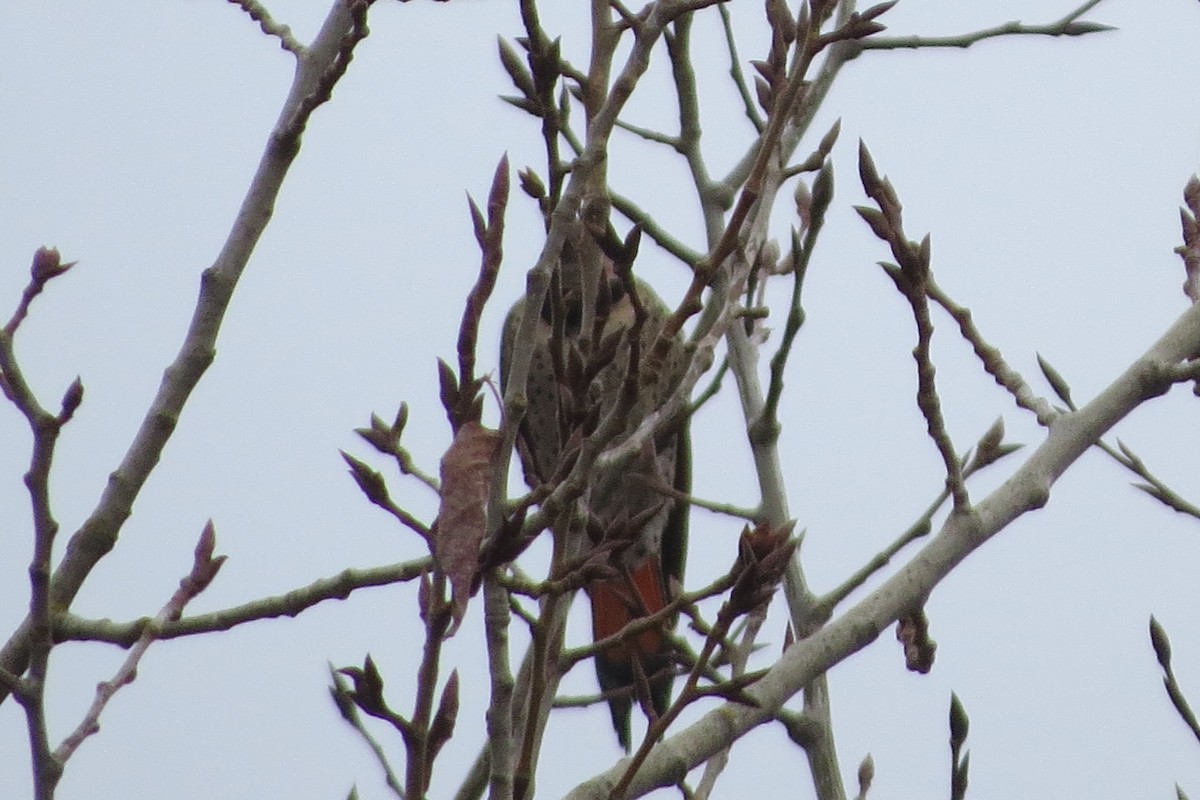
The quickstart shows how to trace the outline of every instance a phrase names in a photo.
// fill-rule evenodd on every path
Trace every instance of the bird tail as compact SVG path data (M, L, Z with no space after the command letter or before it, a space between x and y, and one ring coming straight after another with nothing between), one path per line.
M597 677L601 689L605 693L635 686L635 658L649 682L651 704L656 715L662 715L669 703L673 678L670 640L666 633L672 622L666 619L661 625L652 627L623 642L610 646L595 656ZM661 561L657 555L651 555L622 577L592 582L587 589L591 603L594 641L614 635L632 621L657 612L667 605L667 590ZM621 746L628 752L631 746L631 724L632 694L622 694L608 700L613 725Z

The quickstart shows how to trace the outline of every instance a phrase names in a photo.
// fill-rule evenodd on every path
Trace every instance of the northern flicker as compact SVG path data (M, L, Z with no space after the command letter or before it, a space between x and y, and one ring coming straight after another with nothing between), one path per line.
M588 538L570 549L579 554L602 545L610 550L609 565L616 577L593 580L584 586L591 603L594 640L614 635L631 621L661 610L670 600L671 586L681 583L686 549L687 503L666 497L652 485L656 481L688 493L690 489L689 439L685 423L666 437L647 445L634 461L620 471L590 476L580 500L586 520L586 531L570 535ZM636 316L630 294L606 258L596 312L604 327L601 336L591 338L589 353L581 348L582 294L578 267L567 253L539 317L526 389L528 404L517 442L527 483L533 488L553 478L571 437L585 434L617 404L630 359L630 332ZM612 722L622 748L630 750L630 709L636 696L634 660L649 681L651 706L660 715L669 703L673 674L669 633L675 617L595 656L596 673L602 692L627 691L609 699ZM676 386L685 365L683 340L676 340L664 362L652 371L647 365L649 352L670 311L646 284L636 280L636 293L647 314L639 338L642 354L637 392L625 417L621 436L633 432ZM505 383L524 306L523 298L510 310L505 323L501 353L501 378ZM555 524L556 534L565 533L570 514ZM616 341L615 352L601 343ZM587 365L594 358L590 381ZM572 361L583 370L569 368Z

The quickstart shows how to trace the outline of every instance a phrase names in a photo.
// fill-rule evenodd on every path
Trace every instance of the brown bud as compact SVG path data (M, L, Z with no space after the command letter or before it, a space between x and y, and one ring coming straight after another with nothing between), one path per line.
M370 502L386 508L390 500L386 484L382 475L362 461L342 451L341 455L350 468L350 473Z
M62 263L59 251L55 248L42 246L35 252L31 268L31 276L34 282L41 284L64 273L78 262Z
M922 608L898 619L896 634L897 640L901 642L905 651L907 669L926 675L932 668L937 645L930 637L928 620Z
M734 567L735 582L731 591L729 603L732 611L737 614L751 613L766 604L772 597L786 570L796 546L796 541L790 536L795 523L789 522L775 529L764 523L753 529L745 527L739 540L739 551Z
M383 679L372 659L369 655L365 658L363 668L347 667L339 669L339 673L350 678L354 685L352 697L358 707L372 716L385 716L387 712L387 707L383 697Z
M64 394L61 405L61 409L58 417L60 424L69 421L82 402L84 393L84 388L80 378L77 376L72 382Z

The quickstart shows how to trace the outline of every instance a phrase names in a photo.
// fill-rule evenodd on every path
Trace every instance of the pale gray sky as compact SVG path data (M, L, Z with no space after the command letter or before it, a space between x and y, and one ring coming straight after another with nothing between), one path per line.
M874 263L889 256L849 207L865 201L856 179L855 142L862 137L903 198L909 235L932 232L935 274L1015 366L1038 386L1035 352L1046 355L1084 401L1114 378L1184 310L1177 208L1200 151L1200 111L1193 99L1200 66L1200 9L1193 1L1153 4L1109 0L1088 16L1121 30L1082 39L992 40L970 50L869 53L846 67L813 131L842 118L836 203L806 284L808 318L790 367L782 443L793 515L807 531L803 562L817 590L832 587L911 522L941 486L939 461L915 406L910 312ZM317 110L273 220L237 291L211 367L114 550L84 587L74 611L122 621L157 611L188 567L195 538L210 517L229 563L191 611L214 610L293 588L343 569L415 557L421 544L360 497L336 450L371 456L351 429L409 402L408 447L431 470L449 440L433 359L451 356L462 303L479 263L463 193L481 198L504 151L516 167L543 165L536 123L495 98L510 91L496 56L495 35L521 35L515 4L498 0L376 4L371 29L331 104ZM81 265L39 299L16 344L31 383L49 404L80 374L87 398L62 438L53 478L55 509L66 534L87 515L124 450L183 335L203 270L221 246L290 82L293 61L236 9L216 0L171 3L7 3L0 14L0 310L15 306L35 247L52 244ZM1199 528L1129 488L1130 475L1091 452L1056 487L1049 504L989 542L938 588L927 607L939 656L930 676L908 674L890 633L830 674L838 746L848 784L862 755L875 755L877 797L945 797L948 778L946 710L953 690L971 714L971 798L1173 797L1173 782L1200 795L1198 747L1167 705L1145 628L1152 612L1169 628L1181 680L1200 703ZM67 769L60 798L342 798L355 782L365 798L387 796L369 753L328 702L326 666L376 657L396 707L408 708L417 636L412 587L391 587L316 607L295 620L256 623L225 634L158 643ZM1036 445L1043 434L983 375L944 317L935 317L938 374L950 430L963 449L1001 414L1014 440ZM25 612L30 535L22 475L30 442L23 419L8 405L0 409L0 629L11 630ZM1124 422L1116 432L1183 495L1198 499L1196 400L1179 388ZM674 154L621 138L612 161L613 188L639 198L693 247L703 246L694 204ZM757 498L732 391L695 421L696 493L751 506ZM903 0L885 19L894 33L956 33L1019 18L1046 22L1071 10L1069 0ZM447 796L482 740L486 687L479 608L474 607L444 659L465 678L458 732L441 757L431 796ZM602 710L557 715L549 727L539 796L555 797L620 756ZM718 796L807 796L807 767L779 729L765 727L736 748ZM65 645L53 654L50 719L55 742L69 730L125 653L104 645ZM714 13L699 18L694 36L716 90L705 106L711 171L721 173L740 155L751 134L721 77L728 67ZM486 316L480 366L493 369L500 322L541 242L536 213L514 187L501 281ZM688 583L696 586L729 566L737 525L696 511ZM24 717L15 702L0 706L0 796L27 797L30 784ZM630 104L630 119L670 127L674 111L661 62ZM578 61L587 36L577 4L545 2L544 22ZM670 300L685 278L669 257L647 244L638 269ZM271 6L306 41L325 15L325 2L293 0ZM428 491L392 476L396 498L428 520L436 507ZM1020 455L971 485L979 497L1016 467ZM767 39L747 23L742 58L760 58ZM568 676L566 691L592 692L595 678L585 665ZM766 665L782 642L782 614L768 621ZM761 4L731 4L748 22ZM401 765L399 739L383 732L384 741ZM571 625L574 642L587 636L582 616Z

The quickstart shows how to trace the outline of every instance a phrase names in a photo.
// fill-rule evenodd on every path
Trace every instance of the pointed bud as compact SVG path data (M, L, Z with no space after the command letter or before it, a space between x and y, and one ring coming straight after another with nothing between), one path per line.
M453 733L459 708L459 676L456 668L451 673L443 689L437 710L430 726L428 738L429 757L430 761L435 757L442 747L451 737Z
M1171 656L1171 645L1165 630L1152 614L1150 618L1149 626L1151 642L1159 663L1165 671L1170 668Z
M1072 400L1070 388L1065 380L1049 363L1040 353L1036 355L1038 364L1044 376L1060 400L1071 410L1075 410L1076 406Z
M819 152L826 156L831 152L840 134L841 124L841 119L838 118L821 140L818 147Z
M343 451L339 451L350 469L350 473L363 492L372 503L385 507L390 501L386 484L381 474L370 467L364 462Z
M526 98L533 99L536 95L533 79L529 72L523 59L502 37L498 37L498 49L503 68L508 74L514 85Z
M949 716L950 743L953 750L957 752L965 742L969 729L969 718L959 698L952 692Z
M791 536L795 522L789 522L777 528L772 528L764 523L752 529L747 526L740 537L738 555L734 567L735 581L730 593L729 604L731 611L736 614L748 614L763 606L771 599L789 564L797 543Z
M59 424L64 424L71 419L81 403L84 395L84 388L80 378L77 376L72 382L64 394L61 405L61 409L58 418Z
M42 246L35 252L30 271L33 282L37 284L43 284L49 280L66 272L78 262L62 263L59 251L55 248Z
M812 197L812 226L820 227L834 195L834 175L832 161L826 160L816 178L814 182Z
M859 794L860 799L866 797L872 784L875 773L875 767L872 756L869 752L860 763L858 770L857 776L860 789Z
M520 171L518 175L522 190L530 197L536 200L540 200L546 197L546 188L540 177L529 167Z

